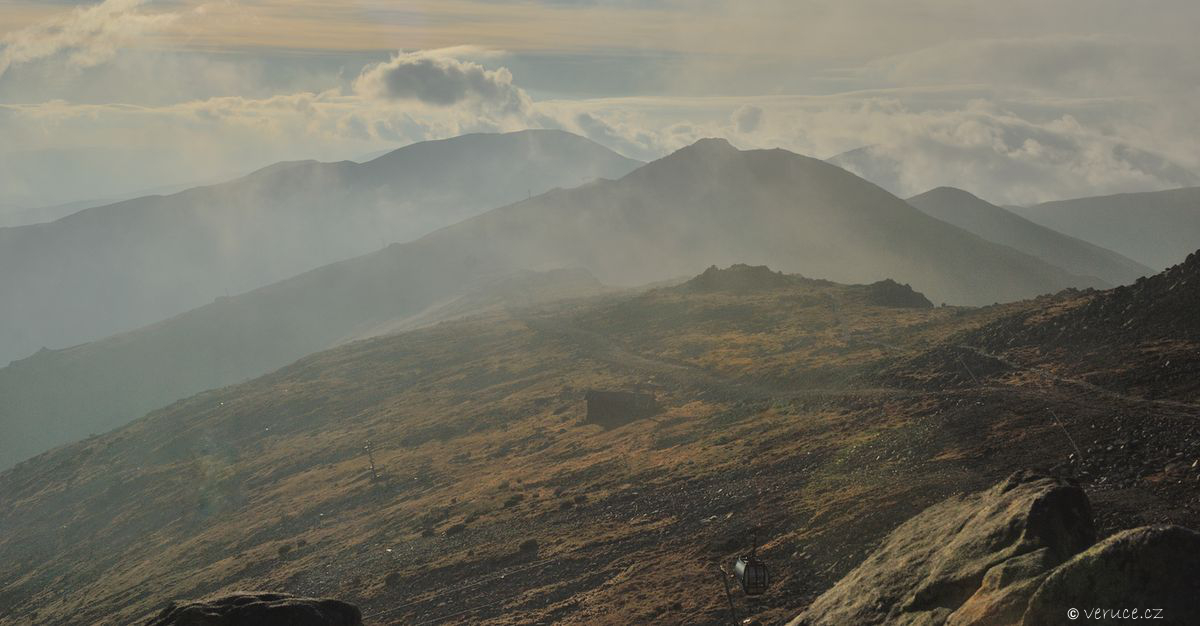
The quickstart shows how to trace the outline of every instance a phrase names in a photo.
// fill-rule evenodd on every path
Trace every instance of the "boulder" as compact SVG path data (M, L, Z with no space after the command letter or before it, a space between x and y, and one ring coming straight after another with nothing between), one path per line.
M898 624L1001 624L1018 622L1028 601L1049 571L1091 545L1096 540L1090 504L1082 489L1062 480L1019 472L989 490L974 495L953 497L924 511L895 529L872 555L819 598L791 625Z
M148 622L146 626L362 626L362 615L357 607L339 600L306 598L280 593L252 592L239 592L228 595L201 600L180 603L173 602L157 616Z
M1079 619L1088 624L1128 624L1133 616L1120 613L1098 618L1089 617L1091 611L1122 611L1136 609L1143 611L1141 619L1150 619L1159 624L1200 624L1200 533L1177 526L1148 526L1125 531L1114 535L1076 556L1050 573L1030 599L1022 623L1027 626L1067 623L1067 610L1073 608L1081 612ZM1153 611L1145 617L1146 609Z

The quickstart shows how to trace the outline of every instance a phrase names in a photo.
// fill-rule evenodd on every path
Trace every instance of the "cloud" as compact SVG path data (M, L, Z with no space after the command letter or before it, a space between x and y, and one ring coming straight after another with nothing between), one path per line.
M565 122L566 127L633 156L650 159L707 136L724 136L740 148L782 148L821 158L868 146L844 166L904 197L941 185L961 186L995 202L1019 204L1079 196L1200 184L1200 163L1185 150L1173 153L1156 126L1136 123L1152 119L1153 104L1138 100L1017 98L983 88L936 87L920 89L889 89L820 96L787 96L695 98L621 98L604 100L539 102L536 107L558 119L587 121L576 128ZM763 111L752 131L737 122L737 111L750 105Z
M113 57L122 45L139 35L159 29L175 20L177 15L167 13L145 14L137 10L148 0L106 0L90 7L79 7L69 12L6 34L0 40L0 76L4 75L10 67L63 54L69 66L83 68L95 66Z
M741 148L782 148L821 158L868 145L860 160L843 165L905 197L943 184L965 188L997 203L1029 203L1066 197L1165 188L1197 183L1197 163L1165 152L1154 128L1111 122L1115 118L1142 119L1146 104L1122 101L1052 101L1003 98L987 91L956 89L885 90L816 97L792 96L709 98L654 97L530 102L518 112L480 107L468 97L448 106L382 99L336 89L280 95L266 98L220 97L162 106L97 105L51 102L34 105L0 105L0 133L14 145L68 151L75 145L121 145L133 151L128 138L154 138L143 150L158 172L168 163L198 179L218 165L222 169L254 169L272 161L300 158L346 159L383 147L474 132L501 132L531 127L558 128L581 134L631 157L651 160L707 136L725 136ZM131 161L128 184L145 186L144 168ZM159 151L154 146L188 146L188 150Z
M731 118L738 133L752 133L757 130L762 120L763 112L761 108L753 105L743 105L734 111Z
M1191 124L1197 114L1182 105L1163 115L1169 84L1160 78L1143 77L1132 94L1101 80L1127 63L1142 67L1160 57L1152 44L1123 60L1106 41L1083 37L1055 42L1036 40L989 40L935 47L874 62L859 73L889 87L819 95L652 96L548 100L532 98L502 61L520 69L514 57L471 46L403 52L348 73L353 79L318 78L277 95L196 97L182 102L98 105L50 101L35 105L0 105L1 158L17 149L69 151L80 146L128 146L131 137L147 143L144 160L160 168L172 158L187 177L202 177L218 163L223 170L256 168L275 160L351 158L383 147L474 132L500 132L533 127L562 129L578 133L634 158L653 159L707 136L723 136L742 148L782 148L821 158L868 145L862 161L845 165L905 196L939 185L960 186L998 203L1025 203L1067 197L1195 184L1200 165ZM995 66L996 85L969 84L989 66ZM149 176L131 158L128 177ZM1197 88L1190 84L1177 87L1183 93ZM52 186L55 193L68 186L66 182ZM187 151L158 149L187 145Z
M458 58L467 49L451 48L400 53L388 61L366 66L354 84L354 91L362 96L384 100L413 100L437 107L449 107L465 103L514 112L526 111L531 101L524 91L514 85L511 72L502 66L491 71L475 61Z

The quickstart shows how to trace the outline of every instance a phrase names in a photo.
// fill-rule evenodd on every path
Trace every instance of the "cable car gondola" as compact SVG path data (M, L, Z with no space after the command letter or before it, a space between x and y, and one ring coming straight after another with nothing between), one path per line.
M756 597L765 594L771 583L771 576L765 562L757 556L757 531L754 537L752 548L749 554L740 555L735 562L732 576L737 579L747 597ZM730 610L730 614L734 623L738 623L737 612L729 582L730 574L723 563L719 568Z
M747 555L743 555L738 558L734 567L734 573L744 592L748 596L758 596L766 592L771 583L770 573L764 561L756 556L756 547Z

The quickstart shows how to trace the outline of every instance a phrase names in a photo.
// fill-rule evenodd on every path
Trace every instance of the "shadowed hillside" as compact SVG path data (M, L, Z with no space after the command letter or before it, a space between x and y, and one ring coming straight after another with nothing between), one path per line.
M946 187L940 187L907 199L908 203L929 215L964 229L990 241L1008 246L1041 259L1076 275L1097 277L1110 285L1126 284L1154 272L1150 268L1111 251L1079 239L1065 235L1030 221L1008 210L989 203L963 190Z
M89 209L50 223L0 230L0 315L7 323L0 330L0 362L25 357L42 347L61 348L153 323L212 301L215 297L241 293L335 261L357 256L398 241L407 241L485 210L561 186L573 186L599 177L621 177L639 164L590 141L561 131L538 130L498 135L474 135L410 145L365 163L304 161L277 164L228 183L195 188L167 196L149 196Z
M981 309L870 305L871 290L745 268L709 271L701 283L495 312L324 351L262 378L187 398L114 431L40 455L0 474L0 623L133 623L155 614L171 600L251 588L345 599L362 608L365 623L723 623L729 613L715 566L746 550L754 528L777 582L760 601L738 600L740 610L765 622L788 620L849 572L898 524L949 495L985 488L1016 470L1035 466L1077 477L1096 508L1096 536L1159 521L1197 526L1195 470L1176 460L1200 455L1200 434L1191 409L1130 394L1109 395L1053 375L1056 361L988 368L944 352L1002 320L1034 318L1088 294L1069 294ZM651 389L661 411L612 430L585 424L585 391Z

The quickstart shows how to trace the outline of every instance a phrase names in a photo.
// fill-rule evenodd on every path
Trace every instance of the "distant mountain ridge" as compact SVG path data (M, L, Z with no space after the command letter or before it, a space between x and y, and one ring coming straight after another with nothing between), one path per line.
M1200 187L1186 187L1155 192L1127 193L1049 202L1027 207L1013 207L1015 212L1032 221L1069 235L1103 246L1160 271L1181 262L1200 245Z
M827 161L863 177L897 195L903 196L917 193L921 189L913 187L915 182L906 170L906 154L903 148L878 145L866 145L831 156ZM1132 169L1143 173L1167 186L1189 187L1200 184L1200 176L1161 155L1119 144L1112 148L1111 157ZM964 172L991 172L993 176L1003 175L993 170L996 163L974 161L965 166ZM994 180L979 178L983 183L1020 184L1021 180ZM947 183L968 186L961 182L955 182L956 175L948 173L943 180ZM1017 169L1015 176L1029 175ZM963 154L963 158L975 158ZM953 159L953 155L942 158Z
M410 145L365 163L300 161L275 164L228 183L195 188L167 196L148 196L82 211L49 223L0 230L0 314L7 322L0 330L0 362L23 357L42 347L64 347L146 325L199 306L219 296L241 293L338 260L354 257L398 241L407 241L485 210L556 187L577 185L592 179L621 177L640 164L586 139L563 131L534 130L503 134L478 134Z
M1112 251L1039 225L1010 211L985 201L964 190L951 187L939 187L908 199L908 203L933 217L957 226L993 242L1005 245L1034 256L1076 275L1096 277L1113 286L1132 282L1138 278L1152 274L1154 270Z
M830 164L782 150L739 151L723 140L703 140L615 180L601 180L569 190L556 190L479 215L416 240L313 270L241 295L220 300L156 324L76 348L45 352L0 370L0 427L25 434L0 443L0 467L58 443L120 425L172 400L203 390L259 375L372 329L404 328L405 320L519 271L581 268L606 285L629 286L697 273L714 264L748 263L845 283L872 283L889 277L912 286L935 302L991 303L1095 283L928 216L876 186ZM300 179L306 166L299 165L282 172Z

